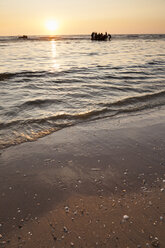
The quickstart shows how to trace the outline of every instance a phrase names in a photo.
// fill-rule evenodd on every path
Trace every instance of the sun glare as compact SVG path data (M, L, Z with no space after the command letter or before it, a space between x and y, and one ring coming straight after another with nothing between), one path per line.
M58 29L58 25L57 21L53 20L49 20L47 21L46 21L45 25L47 30L51 32L53 32L57 30Z

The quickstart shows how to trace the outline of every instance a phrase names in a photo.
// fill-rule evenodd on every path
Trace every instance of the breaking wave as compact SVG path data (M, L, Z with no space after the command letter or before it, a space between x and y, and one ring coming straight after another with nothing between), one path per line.
M10 141L4 142L4 140L0 142L0 148L3 148L9 146L13 143L14 144L21 143L27 141L33 141L39 138L66 127L80 123L85 121L89 121L96 120L104 118L112 117L128 113L132 113L157 107L165 105L165 91L160 91L162 92L157 92L153 94L148 94L140 96L129 97L115 102L107 103L99 103L97 108L89 111L72 114L68 113L61 113L43 118L30 118L26 120L21 119L7 122L0 122L0 129L6 130L11 129L9 130L14 130L12 134L10 134ZM54 103L54 100L40 100L39 99L32 101L28 101L21 106L35 106L37 105Z

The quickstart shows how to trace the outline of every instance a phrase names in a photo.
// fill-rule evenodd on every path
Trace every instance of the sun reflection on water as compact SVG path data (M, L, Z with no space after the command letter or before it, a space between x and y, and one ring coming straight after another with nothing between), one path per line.
M52 66L54 70L55 68L55 70L59 69L60 66L58 62L57 64L57 52L56 41L55 40L51 40L51 44L52 56Z

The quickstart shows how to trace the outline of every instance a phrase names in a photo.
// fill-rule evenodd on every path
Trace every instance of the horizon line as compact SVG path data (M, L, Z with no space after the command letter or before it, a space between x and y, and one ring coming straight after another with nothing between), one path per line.
M89 34L28 34L24 33L26 34L19 34L15 35L17 34L9 35L0 35L0 37L6 37L4 36L12 37L24 35L31 36L80 36L85 35L83 36L92 35L88 33ZM112 35L165 35L165 33L109 33Z

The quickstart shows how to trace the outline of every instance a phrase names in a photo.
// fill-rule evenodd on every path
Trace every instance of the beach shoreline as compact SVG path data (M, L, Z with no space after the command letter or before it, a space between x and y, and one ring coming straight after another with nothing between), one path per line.
M158 111L151 111L147 114L125 117L119 117L113 120L109 119L87 122L67 128L33 142L29 142L8 148L1 151L0 160L0 173L1 177L0 186L1 203L0 208L0 231L1 237L0 241L1 247L68 247L118 247L122 248L147 247L163 247L165 243L163 232L165 223L165 215L164 211L165 201L165 158L164 154L165 146L164 135L165 131L164 122L164 112L163 108Z

